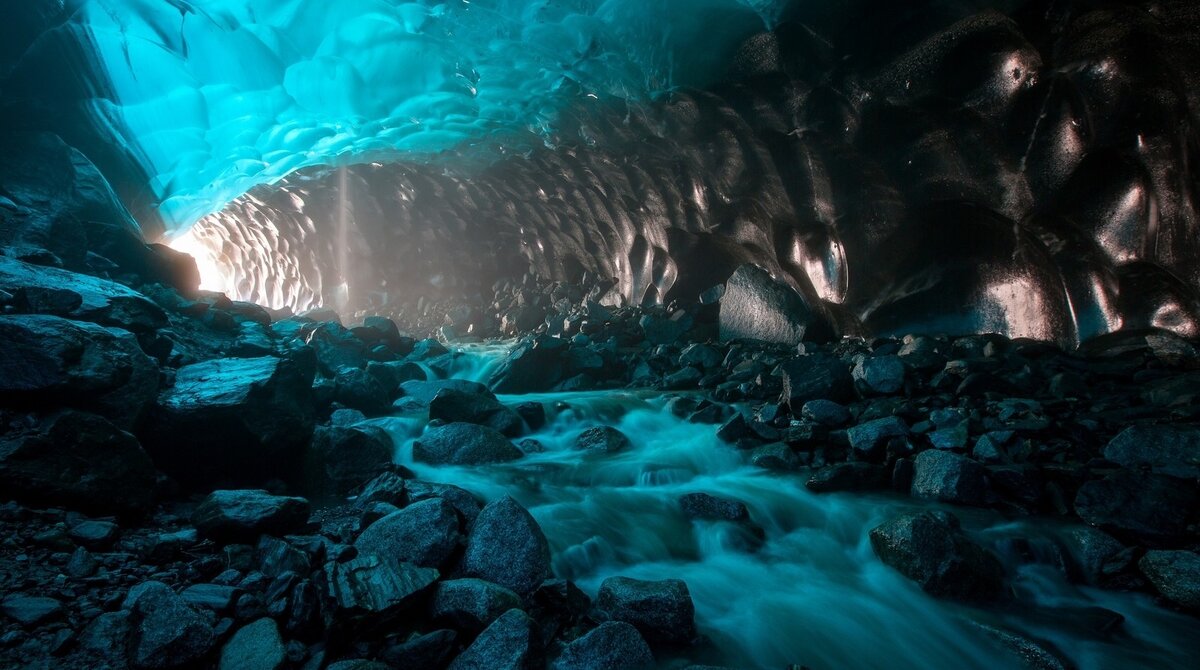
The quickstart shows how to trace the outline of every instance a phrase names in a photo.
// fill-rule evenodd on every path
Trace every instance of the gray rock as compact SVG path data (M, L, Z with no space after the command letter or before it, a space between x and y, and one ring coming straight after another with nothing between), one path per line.
M887 416L854 426L846 432L852 449L856 456L864 460L877 460L882 457L887 446L892 440L903 440L909 433L909 428L903 420L894 416Z
M726 284L726 291L720 302L719 328L721 341L747 339L784 344L793 346L803 341L826 341L832 337L833 330L823 305L815 293L803 296L790 286L773 278L766 270L751 264L745 264L737 268Z
M121 284L101 278L43 265L33 265L5 256L0 256L0 289L13 295L18 311L31 314L46 314L139 332L152 330L167 325L166 315L162 308L145 296Z
M694 606L686 584L682 580L674 579L655 581L640 580L624 577L610 577L602 582L596 602L597 616L603 620L625 622L635 627L650 644L684 645L693 643L697 635L694 619Z
M522 458L523 453L502 434L492 428L460 422L428 427L423 435L414 442L413 451L414 459L433 464L476 465L512 461Z
M69 528L68 535L76 543L93 550L100 550L109 548L119 535L119 527L114 522L97 520L83 520Z
M484 390L480 393L468 393L451 388L442 388L429 403L429 419L439 419L448 423L455 422L464 422L489 427L508 437L516 437L523 432L524 422L517 412L497 401L490 391Z
M628 437L618 430L609 426L596 426L585 430L577 436L574 448L596 454L613 454L628 450L632 445Z
M847 402L854 398L853 380L845 364L840 360L831 356L815 354L792 357L780 364L779 368L783 382L783 389L780 401L789 405L793 416L801 415L804 404L813 400L828 400L840 403Z
M355 505L361 509L365 509L376 503L386 503L400 508L405 503L406 483L401 476L393 472L384 472L365 484L355 500Z
M308 554L293 546L288 541L265 535L260 538L255 552L259 571L267 577L274 578L288 572L304 575L308 574L312 566L312 560Z
M694 343L685 347L681 352L679 361L681 365L698 367L703 370L711 370L720 366L723 360L723 356L717 348L710 345L699 343Z
M378 426L318 426L314 432L311 448L306 452L305 464L307 489L312 495L343 495L388 470L393 462L395 447L390 436Z
M670 345L678 341L693 325L693 319L685 312L681 310L670 315L666 315L653 313L645 314L639 319L638 324L642 330L646 341L653 345Z
M133 614L125 609L120 611L102 613L85 626L78 637L79 648L86 653L98 668L120 668L128 666L128 649L133 630Z
M1167 476L1121 470L1102 479L1085 482L1080 488L1075 500L1075 510L1084 521L1121 537L1130 536L1155 541L1163 541L1182 536L1195 516L1200 499L1192 483Z
M816 399L803 403L800 416L825 426L836 427L844 425L850 421L851 413L844 405L825 399Z
M566 371L563 355L568 348L565 340L548 336L541 336L525 340L512 350L489 379L488 386L496 393L518 394L548 391L561 382Z
M905 367L899 356L893 355L882 355L884 356L865 357L856 364L852 372L852 376L856 383L857 388L864 394L875 394L886 395L896 393L903 389L905 377Z
M1126 548L1120 542L1106 533L1094 528L1084 526L1071 529L1064 537L1065 543L1081 576L1086 583L1098 584L1106 577L1124 567L1116 558Z
M334 378L333 399L344 406L358 410L369 416L377 416L387 413L390 407L391 393L379 380L364 369L350 367L338 370Z
M476 577L499 584L523 596L530 594L551 575L549 545L539 526L530 514L512 498L506 496L490 503L481 511L471 528L462 564L463 573L467 576Z
M1182 426L1139 424L1127 428L1112 439L1104 448L1104 457L1127 468L1145 467L1154 473L1186 479L1200 479L1200 429Z
M200 583L189 586L178 595L188 604L199 609L209 609L219 612L230 611L236 599L241 593L239 589L232 586L207 583Z
M149 582L135 600L133 608L137 622L131 641L130 656L134 667L153 670L186 666L196 662L207 654L215 642L214 632L209 623L180 597L163 584Z
M609 622L603 623L583 636L575 640L565 647L553 666L555 670L644 670L653 666L654 660L650 647L636 628L626 622Z
M1166 599L1179 606L1195 612L1200 612L1200 555L1190 551L1178 550L1149 550L1138 563L1142 572Z
M920 498L965 505L982 505L987 502L989 495L986 470L982 465L964 456L950 452L933 449L919 453L914 460L914 474L911 486L911 495Z
M62 604L53 598L22 595L16 595L5 598L0 604L0 610L6 615L26 627L35 627L45 622L61 616L64 610Z
M459 635L455 630L441 629L422 635L415 635L403 643L385 649L380 656L391 668L435 669L447 667L458 648L457 642Z
M277 670L283 666L286 658L286 651L276 623L271 618L262 618L244 626L237 631L224 646L221 652L218 666L219 670Z
M459 546L462 538L459 528L459 519L453 507L443 498L433 498L411 504L374 522L361 533L354 544L361 554L374 554L384 558L434 568L442 567Z
M451 663L448 670L539 670L543 667L542 652L535 622L520 609L510 609L499 617L480 634L471 645Z
M334 608L335 615L343 617L366 617L384 619L410 606L436 582L440 574L437 570L380 558L376 555L371 554L342 562L331 561L324 567L327 596Z
M924 512L896 517L871 530L868 536L876 555L885 563L919 584L923 590L934 596L974 602L994 601L1002 598L1005 592L1003 567L995 556L968 538L960 529L957 518L945 512Z
M682 510L688 518L716 521L746 522L750 520L748 509L744 502L715 496L706 493L698 492L685 494L679 498L679 503Z
M512 591L497 584L474 578L465 578L441 582L435 589L430 609L430 614L434 621L442 623L458 630L473 634L485 628L506 611L521 607L521 598Z
M809 490L820 493L843 491L864 491L886 489L889 485L888 470L882 465L859 462L845 462L828 465L816 471L807 481L805 485Z
M202 535L223 542L255 542L261 534L284 535L301 531L307 524L311 508L307 500L297 497L275 496L261 490L218 490L209 495L193 512L192 521Z

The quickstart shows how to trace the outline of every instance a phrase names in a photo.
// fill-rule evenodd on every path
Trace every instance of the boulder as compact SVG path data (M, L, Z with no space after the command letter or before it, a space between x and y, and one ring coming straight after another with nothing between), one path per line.
M85 519L71 526L68 530L68 536L76 543L91 550L104 550L110 547L119 536L120 530L117 524L109 521Z
M678 341L685 333L692 328L693 320L685 311L680 310L670 315L654 313L643 314L638 322L646 342L652 345L671 345Z
M896 569L933 596L973 602L998 601L1005 593L1003 566L994 555L967 537L960 527L957 518L945 512L924 512L896 517L871 530L869 536L872 547L882 562Z
M657 581L648 581L622 577L611 577L602 581L595 606L597 615L600 620L625 622L635 627L650 644L681 645L691 644L698 636L694 620L694 606L686 584L682 580L672 579Z
M381 653L380 658L387 663L389 668L438 669L447 667L459 648L457 642L459 635L455 630L441 629L422 635L415 635L403 642L387 648Z
M406 482L401 476L393 472L384 472L365 484L355 499L355 505L360 509L366 509L376 503L384 503L399 507L404 506L406 490Z
M248 543L256 541L260 535L266 534L280 536L302 531L307 524L311 510L307 500L297 497L275 496L261 490L218 490L209 495L193 512L191 520L201 535L217 541L231 543L235 542Z
M846 403L853 399L854 395L853 379L845 364L835 357L818 354L791 357L779 365L779 369L782 376L783 390L780 401L789 405L793 416L801 416L804 404L812 400L828 400L839 403Z
M850 442L851 448L855 456L863 460L878 461L884 456L887 446L894 441L902 442L909 435L909 428L903 420L895 416L887 416L854 426L847 431L847 436Z
M905 367L900 357L895 355L882 355L884 356L865 357L854 366L852 376L859 391L865 395L873 394L882 395L894 394L903 389L905 377Z
M221 651L218 666L218 670L277 670L284 665L286 651L276 623L271 618L261 618L240 628L226 643Z
M144 444L159 468L185 485L203 487L227 481L237 484L258 484L300 468L305 450L312 438L313 422L311 389L314 370L299 359L264 357L211 360L179 368L174 386L162 393L143 433Z
M438 568L444 565L459 546L462 538L459 528L459 519L453 507L443 498L430 498L407 506L376 521L367 527L355 541L355 546L361 555L374 554L384 558L426 567Z
M990 494L987 482L987 472L984 466L969 458L952 452L930 449L918 454L914 460L914 473L910 491L914 497L964 505L983 505L987 503Z
M487 581L471 578L442 581L435 589L430 608L430 615L434 621L473 635L484 629L505 612L522 606L521 598L509 589Z
M391 560L370 554L342 562L330 561L325 566L323 584L327 590L326 595L333 608L333 615L342 619L363 617L375 620L382 620L413 606L432 586L441 574L437 570Z
M514 348L497 368L488 381L488 386L496 393L519 394L548 391L562 381L566 368L563 357L567 350L567 341L558 338L547 336L539 336L524 341Z
M596 426L583 431L576 437L575 448L589 453L600 454L615 454L629 449L632 445L628 437L618 430L608 426Z
M305 457L305 478L308 492L313 495L343 495L387 471L393 462L395 447L390 436L379 427L370 425L354 426L331 426L317 426L314 432L311 446Z
M537 523L525 508L509 497L505 496L486 505L476 519L470 531L461 567L464 575L491 581L524 596L530 594L551 575L551 565L549 544Z
M490 391L483 393L468 393L450 388L440 389L429 404L429 419L439 419L448 423L455 422L464 422L489 427L508 437L516 437L522 433L524 423L520 415L512 409L498 402Z
M428 427L423 435L413 443L413 456L415 460L433 464L474 465L512 461L520 458L525 454L501 433L491 428L474 424L460 422Z
M554 670L645 670L654 666L654 659L650 647L635 627L627 623L610 621L601 624L591 631L567 645L553 665Z
M29 504L62 506L90 513L138 513L150 508L157 475L150 459L133 436L121 430L100 416L71 410L66 410L42 419L41 423L26 430L11 432L0 440L0 487L7 496Z
M390 408L391 395L386 387L365 369L349 367L338 370L334 378L333 400L343 406L362 411L366 416L379 416L387 413Z
M213 629L206 619L164 584L156 582L143 583L132 605L136 622L131 640L130 659L135 668L150 670L185 667L195 663L208 654L215 641Z
M21 625L30 628L36 627L45 622L61 617L65 613L61 602L53 598L23 595L14 595L5 598L0 604L0 611Z
M13 296L11 303L18 313L51 315L139 332L154 330L167 324L166 314L159 306L145 296L121 284L101 278L52 267L30 264L5 256L0 256L0 290Z
M804 485L813 492L822 493L845 491L864 491L886 489L890 483L887 468L882 465L860 462L846 462L827 465L814 472Z
M715 521L746 522L750 521L748 508L743 502L731 499L718 497L706 493L699 492L685 494L679 498L679 505L687 518Z
M427 407L442 390L451 390L474 395L486 395L491 396L491 392L484 384L467 380L453 379L443 379L445 380L422 381L406 381L400 384L403 399Z
M679 360L680 365L696 367L705 370L711 370L720 366L724 358L719 349L711 345L699 343L694 343L687 346L681 351Z
M542 670L544 663L536 622L519 609L510 609L499 617L480 634L471 645L450 663L449 670Z
M719 328L721 341L748 339L794 346L803 341L828 341L833 335L833 330L824 306L815 294L802 295L790 286L777 280L762 268L751 264L745 264L737 268L726 284L726 291L720 302Z
M1112 439L1104 448L1104 458L1128 468L1145 468L1156 474L1167 475L1184 479L1200 480L1200 428L1185 426L1140 424L1128 427Z
M101 414L122 428L129 429L141 418L157 392L158 370L155 362L143 353L136 338L130 332L48 315L0 315L0 400L7 406L27 406L31 409L68 406Z
M1182 536L1195 517L1200 498L1193 483L1167 476L1124 470L1120 470L1102 479L1087 481L1080 487L1074 502L1076 513L1086 522L1121 537L1128 536L1152 542L1163 542Z
M1165 598L1176 605L1194 612L1200 612L1200 555L1190 551L1178 550L1151 550L1144 555L1138 564L1142 572Z
M851 413L845 406L839 403L824 399L815 399L804 403L801 407L801 417L828 427L837 427L847 424L851 419Z

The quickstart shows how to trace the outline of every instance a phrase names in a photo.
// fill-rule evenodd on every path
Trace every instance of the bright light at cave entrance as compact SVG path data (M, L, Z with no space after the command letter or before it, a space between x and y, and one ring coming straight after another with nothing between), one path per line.
M170 247L177 251L191 255L196 261L200 277L200 289L228 293L235 287L235 281L227 265L221 262L219 258L220 252L205 240L198 238L195 234L196 229L192 228L169 243Z

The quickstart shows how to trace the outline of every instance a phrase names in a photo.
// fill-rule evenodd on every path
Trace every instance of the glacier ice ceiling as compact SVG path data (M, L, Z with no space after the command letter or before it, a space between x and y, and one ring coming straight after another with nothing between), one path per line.
M1121 328L1164 327L1188 336L1200 335L1197 106L1200 102L1200 10L1187 1L1141 2L943 0L911 3L744 0L616 0L404 2L393 0L63 0L34 3L30 27L0 60L6 91L99 164L152 238L164 236L197 255L213 282L239 297L300 309L322 305L377 311L413 296L472 292L531 270L551 278L614 277L623 300L637 302L692 298L745 262L756 262L791 284L842 333L997 332L1072 343Z

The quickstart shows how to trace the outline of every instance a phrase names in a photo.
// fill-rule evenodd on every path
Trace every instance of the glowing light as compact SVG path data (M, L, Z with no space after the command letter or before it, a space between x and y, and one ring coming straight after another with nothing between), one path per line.
M191 229L170 242L169 246L175 250L190 255L195 259L200 275L200 288L204 290L228 293L236 286L236 281L233 275L233 268L221 261L221 252L209 240L200 238L194 234L195 229Z

